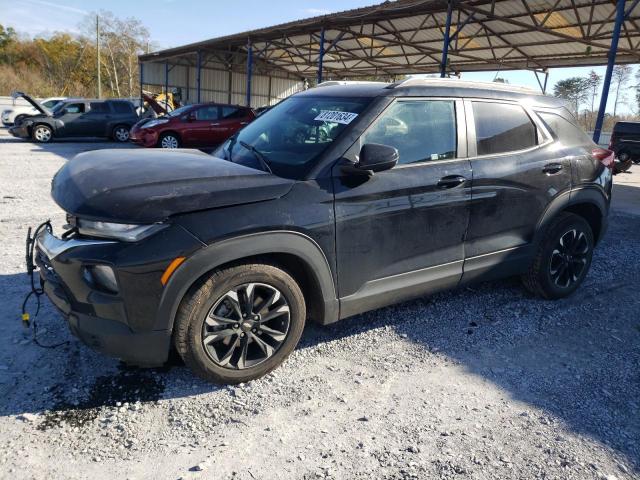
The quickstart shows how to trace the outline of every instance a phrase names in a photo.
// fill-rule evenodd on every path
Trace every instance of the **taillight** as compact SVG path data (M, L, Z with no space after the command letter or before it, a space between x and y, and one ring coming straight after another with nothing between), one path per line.
M615 155L613 151L598 147L591 150L592 156L598 160L605 166L610 169L612 169L614 165L614 159Z
M612 133L610 137L610 138L609 147L608 145L609 150L613 150L614 142L614 134Z

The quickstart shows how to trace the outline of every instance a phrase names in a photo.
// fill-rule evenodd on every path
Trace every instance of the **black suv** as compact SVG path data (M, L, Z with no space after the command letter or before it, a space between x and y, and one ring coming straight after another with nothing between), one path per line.
M22 138L30 138L39 143L46 143L55 138L82 137L107 137L119 142L128 142L130 129L139 119L135 107L130 101L122 100L68 99L55 106L51 112L42 111L39 115L29 116L19 124L8 130L14 136Z
M610 140L609 149L614 151L620 164L619 170L627 170L631 165L631 163L640 163L640 122L617 122L614 126Z
M106 150L83 153L63 166L52 182L52 197L68 215L69 230L59 239L46 227L37 237L36 257L45 292L67 317L72 332L92 347L136 365L162 365L173 346L196 373L211 381L237 383L260 377L279 365L296 346L307 318L323 325L396 302L482 280L521 274L527 289L548 300L569 296L587 276L594 247L606 229L612 182L613 153L596 146L575 124L560 100L504 86L448 81L410 80L395 84L379 83L325 86L294 95L257 118L209 155L196 151L136 151Z

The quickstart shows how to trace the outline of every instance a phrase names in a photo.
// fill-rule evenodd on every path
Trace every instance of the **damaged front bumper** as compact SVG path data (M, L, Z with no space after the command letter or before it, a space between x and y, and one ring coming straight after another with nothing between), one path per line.
M111 250L118 247L118 242L88 239L59 239L46 229L40 232L36 240L34 260L39 269L42 288L51 301L65 317L71 332L83 342L96 350L134 365L145 366L160 366L167 360L170 343L170 332L165 330L144 329L144 331L135 331L129 324L125 299L128 295L124 284L122 292L114 293L105 291L93 283L87 273L87 267L102 262Z

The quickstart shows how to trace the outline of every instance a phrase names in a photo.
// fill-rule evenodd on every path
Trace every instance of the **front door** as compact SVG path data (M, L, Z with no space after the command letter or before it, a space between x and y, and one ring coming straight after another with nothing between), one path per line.
M79 102L75 103L70 103L65 105L61 115L55 118L61 123L56 132L57 136L71 137L76 136L81 136L86 126L86 106L84 102Z
M205 105L195 110L195 120L192 115L188 125L183 131L182 138L185 146L207 146L212 144L212 131L219 118L218 109L218 105Z
M466 154L463 101L441 99L398 99L388 107L344 156L352 160L366 142L389 145L398 149L400 156L398 165L391 170L380 172L367 179L357 179L341 173L339 162L334 168L337 263L342 317L456 285L461 277L464 258L464 241L469 219L469 204L471 196L471 169Z

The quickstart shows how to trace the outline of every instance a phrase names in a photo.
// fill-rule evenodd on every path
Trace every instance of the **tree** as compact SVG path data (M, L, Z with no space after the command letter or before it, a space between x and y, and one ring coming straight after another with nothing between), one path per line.
M589 87L585 78L575 77L571 77L557 82L554 87L554 95L557 97L563 98L571 102L575 113L578 114L580 105L588 99Z
M588 75L586 79L586 83L591 102L591 106L590 111L593 114L595 106L595 100L597 96L599 87L601 83L601 76L597 74L594 70L591 70ZM589 128L593 130L593 124L592 126L590 122Z
M119 97L124 96L132 97L136 94L138 87L138 65L137 56L145 51L150 42L150 34L144 25L138 20L134 18L119 19L112 12L102 11L98 15L100 24L99 43L103 54L101 60L101 71L106 73L106 82L111 93ZM95 45L95 24L96 14L89 15L83 25L84 35L81 40L87 45ZM95 71L97 77L97 67Z
M620 96L621 87L624 87L628 82L630 78L632 73L632 69L627 65L616 65L613 70L612 80L616 84L615 97L613 116L616 117L617 108L619 103L623 103L626 101L626 97L624 93Z

